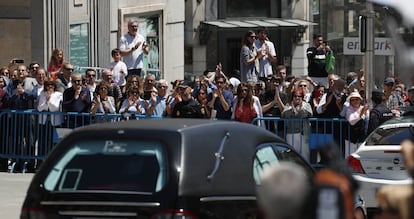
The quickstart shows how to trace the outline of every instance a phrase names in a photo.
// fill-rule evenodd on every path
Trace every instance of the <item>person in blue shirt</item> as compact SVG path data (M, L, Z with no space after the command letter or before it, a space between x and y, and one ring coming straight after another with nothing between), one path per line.
M208 99L209 100L208 105L212 111L212 116L213 118L215 113L216 114L215 118L220 119L225 119L230 120L231 118L232 113L231 108L231 104L233 100L233 93L227 89L226 90L227 84L227 82L225 77L221 74L216 74L215 77L215 81L216 89L214 89L212 93L209 94Z
M146 102L147 107L146 108L146 114L149 116L157 117L161 117L166 116L166 101L168 96L167 93L168 87L168 83L165 79L160 79L156 85L156 93L155 90L151 93L151 99L147 101Z

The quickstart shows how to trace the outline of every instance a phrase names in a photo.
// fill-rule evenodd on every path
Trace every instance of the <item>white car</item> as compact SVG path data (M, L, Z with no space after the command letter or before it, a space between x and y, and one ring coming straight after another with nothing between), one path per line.
M348 163L353 171L353 176L360 184L360 189L359 193L362 197L368 210L377 206L375 195L378 189L383 185L396 184L411 184L413 180L411 178L408 174L405 167L400 144L403 140L407 139L414 140L414 117L410 116L406 117L395 118L387 121L374 130L360 146L357 150L348 157Z

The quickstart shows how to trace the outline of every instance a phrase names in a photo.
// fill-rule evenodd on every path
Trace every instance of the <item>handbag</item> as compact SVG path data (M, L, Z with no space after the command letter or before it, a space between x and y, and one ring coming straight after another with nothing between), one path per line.
M328 51L325 61L325 70L328 74L333 72L335 68L335 58L333 52L333 51L329 52Z

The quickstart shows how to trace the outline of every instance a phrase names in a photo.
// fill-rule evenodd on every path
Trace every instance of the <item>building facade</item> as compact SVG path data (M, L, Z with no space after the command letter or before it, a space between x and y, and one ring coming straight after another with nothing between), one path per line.
M367 14L367 4L365 0L337 0L333 1L317 0L272 0L254 1L232 0L186 0L185 45L185 72L192 74L201 74L205 70L214 68L217 63L222 63L224 71L228 73L239 68L239 55L241 44L241 38L247 30L256 30L260 26L265 26L270 30L269 37L275 46L279 63L288 66L288 73L295 75L306 75L308 62L306 56L306 49L313 44L313 34L321 34L334 51L336 59L335 74L345 77L348 72L359 72L360 69L364 69L364 53L360 52L359 27L359 17ZM412 79L400 69L398 54L385 26L384 9L374 7L374 44L375 54L373 59L374 65L373 73L376 86L381 86L383 78L387 76L398 76L404 81ZM408 34L405 38L412 38L412 34Z
M358 18L366 12L365 0L337 0L333 1L315 0L267 0L255 1L233 0L82 0L61 1L51 0L0 0L0 26L2 30L0 34L1 44L0 65L7 65L12 58L24 58L26 65L35 60L46 66L54 48L62 48L66 60L72 62L77 67L106 67L111 60L110 51L117 47L119 37L127 32L126 21L131 18L138 18L140 22L140 32L145 36L150 47L150 55L145 57L145 72L156 74L158 78L164 78L170 81L183 78L185 73L189 75L200 75L207 69L214 69L217 63L222 63L224 72L229 73L239 68L239 55L241 44L241 38L247 30L256 30L261 26L266 26L269 30L269 37L275 46L279 63L288 66L288 72L294 75L307 75L306 49L312 44L312 34L321 33L334 50L336 58L336 73L343 76L350 71L359 71L364 65L364 54L358 51ZM388 75L398 75L400 71L397 64L398 57L384 27L384 19L381 13L375 13L376 54L373 61L382 65L375 65L375 84L381 84L381 79Z
M309 0L303 0L299 1L275 0L254 1L232 0L186 0L186 7L185 42L185 69L187 73L200 74L207 69L214 69L217 63L221 63L224 71L228 73L239 68L239 57L241 45L241 39L245 32L249 30L255 31L260 27L265 26L269 31L269 38L275 45L279 64L285 64L294 75L304 75L306 70L307 62L305 52L309 44L309 30L315 23L309 21L310 19Z
M147 40L151 54L145 57L145 72L156 74L158 78L164 78L168 80L174 80L178 78L183 78L184 66L184 32L184 2L180 0L82 0L65 1L44 0L9 0L0 2L0 25L3 29L1 37L2 41L1 48L4 52L0 55L1 65L7 65L12 58L23 58L26 65L35 60L46 67L54 48L63 48L65 60L70 62L81 71L87 67L94 67L105 68L111 61L111 50L118 47L119 37L127 32L127 20L136 17L140 23L139 31Z

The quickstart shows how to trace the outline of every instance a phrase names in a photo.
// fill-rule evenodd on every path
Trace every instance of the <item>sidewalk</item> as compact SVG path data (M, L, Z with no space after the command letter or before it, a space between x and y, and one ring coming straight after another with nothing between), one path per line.
M32 173L23 174L19 173L15 173L11 174L6 172L0 172L0 218L4 218L17 219L19 218L20 214L21 207L26 194L27 189L29 185L34 174Z

